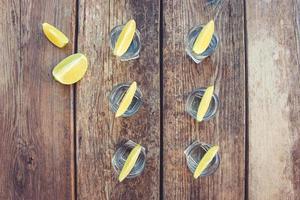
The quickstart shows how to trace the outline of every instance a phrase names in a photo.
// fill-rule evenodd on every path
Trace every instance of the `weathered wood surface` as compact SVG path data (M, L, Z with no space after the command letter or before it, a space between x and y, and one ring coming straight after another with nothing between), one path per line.
M79 22L78 51L87 55L90 63L88 71L85 77L77 86L76 98L77 102L76 116L77 122L77 190L78 199L159 199L159 193L160 124L159 69L159 1L146 0L140 1L117 1L81 0L79 10ZM130 139L146 147L148 152L145 171L137 178L118 183L117 176L114 172L111 162L112 157L119 143L125 139ZM142 47L139 59L127 62L120 62L112 53L109 46L109 33L113 27L125 23L131 18L136 20L137 26L141 33ZM136 80L142 91L144 102L138 113L128 118L114 118L114 113L110 112L108 97L114 85L125 82L131 82Z
M189 1L176 0L172 1L164 1L163 8L164 23L163 44L163 68L164 90L163 99L164 114L163 119L164 123L163 134L163 186L165 199L235 199L244 199L245 161L245 66L244 33L244 6L242 1L234 0L224 2L223 8L216 19L216 31L220 38L220 46L212 57L197 65L186 55L184 41L188 31L194 26L208 22L220 8L215 5L210 5L205 1L187 0ZM195 140L220 146L221 164L218 170L213 176L194 180L187 167L183 150ZM185 100L188 92L200 87L207 87L213 83L217 66L220 70L220 75L216 83L216 90L221 102L220 108L215 118L207 122L198 123L185 112Z
M0 199L180 199L297 199L300 194L300 88L299 56L300 26L300 1L257 0L249 1L225 0L222 9L216 19L216 29L221 42L216 53L199 65L194 64L184 51L184 40L189 29L196 25L205 23L214 18L221 5L208 4L206 0L172 0L114 1L80 0L76 11L76 0L29 1L3 0L0 4L0 75L0 159ZM119 183L111 165L111 159L118 145L125 139L131 139L148 148L146 169L140 177ZM221 165L213 176L194 180L187 167L183 151L194 140L220 145ZM109 48L109 33L114 26L124 23L131 18L135 19L142 38L142 50L139 60L120 62L112 54ZM220 71L216 84L216 92L220 98L221 104L217 116L208 122L196 123L185 111L185 102L188 92L198 87L207 87L214 82L217 66ZM108 105L108 95L115 84L137 80L143 93L144 103L138 113L132 117L115 119ZM51 74L52 68L63 58L77 50L87 55L90 64L86 76L74 87L64 86L54 81ZM51 44L43 35L40 24L45 21L53 24L63 31L72 41L65 49L59 49ZM79 33L74 32L77 24ZM160 50L160 36L163 43ZM163 113L159 108L163 103ZM164 127L159 127L161 119ZM160 139L164 144L161 149Z
M255 0L253 1L247 1L247 28L248 32L247 37L248 44L249 82L249 199L299 199L300 193L300 85L300 10L300 1L266 1Z
M72 109L70 93L70 87L63 86L54 81L51 74L52 68L63 58L71 53L73 49L72 39L74 34L75 1L71 0L51 1L28 0L22 1L2 0L0 4L1 9L0 16L0 57L1 61L0 68L0 133L1 137L0 146L0 199L73 199L73 146ZM67 48L61 50L51 44L42 34L41 24L45 21L55 25L68 35L71 41Z

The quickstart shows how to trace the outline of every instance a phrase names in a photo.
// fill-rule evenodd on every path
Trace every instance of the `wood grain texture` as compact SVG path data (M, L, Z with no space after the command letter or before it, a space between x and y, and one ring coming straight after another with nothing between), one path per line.
M126 1L112 0L114 1L81 0L79 10L79 32L78 51L87 55L90 63L88 71L85 77L77 86L77 107L76 111L77 125L77 171L78 179L77 183L78 199L159 199L159 163L160 127L159 123L160 117L159 82L159 2L150 0L137 1L133 0ZM126 139L130 139L147 147L147 158L145 170L139 177L119 183L116 175L111 164L112 157L119 143ZM137 26L141 33L142 48L139 59L126 62L122 62L112 55L109 45L109 33L113 27L125 23L131 18L136 20ZM131 82L136 80L143 93L143 104L139 111L132 117L114 119L114 114L109 110L108 96L114 85L125 82Z
M207 58L203 63L197 65L186 55L185 50L184 40L188 32L193 26L206 23L213 18L219 8L216 4L210 5L205 1L187 0L189 1L177 0L169 1L165 0L163 6L164 25L163 50L164 92L163 141L164 147L163 151L164 199L192 199L244 199L245 155L245 65L244 32L244 8L243 1L231 0L223 3L223 7L215 21L216 31L220 38L220 45L216 52L211 58ZM183 151L195 140L220 146L221 164L219 168L213 176L194 180L192 174L188 169ZM185 112L185 103L188 92L200 87L206 87L213 84L216 67L220 67L220 75L216 83L216 93L220 99L220 108L215 118L207 122L198 123Z
M300 193L300 90L300 46L300 1L280 1L257 0L253 1L247 1L247 29L249 73L249 181L249 199L299 199Z
M59 84L53 80L51 73L53 66L66 56L72 52L73 46L72 41L74 29L75 4L73 0L29 1L30 0L18 1L5 0L0 2L1 11L0 16L0 57L1 61L0 68L0 133L1 137L0 146L0 199L73 199L73 151L72 140L73 136L70 88ZM66 49L61 50L53 46L43 35L41 25L45 21L54 24L70 37L71 42Z

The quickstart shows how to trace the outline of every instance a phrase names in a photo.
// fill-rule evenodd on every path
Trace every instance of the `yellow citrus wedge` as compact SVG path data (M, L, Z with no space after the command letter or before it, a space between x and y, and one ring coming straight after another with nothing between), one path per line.
M210 43L213 36L214 30L214 22L212 19L210 22L205 25L197 37L194 44L192 49L196 54L200 54L204 52L206 50Z
M65 35L64 33L63 33L55 27L47 23L43 23L42 25L43 31L46 36L50 42L51 42L55 45L60 48L64 47L69 41L69 40Z
M58 64L53 69L52 73L55 79L59 82L63 84L69 85L75 83L81 79L87 71L88 63L86 56L80 53L76 53L64 59Z
M126 111L130 105L132 101L134 96L137 89L137 83L134 81L130 86L126 92L120 103L119 107L115 115L115 117L119 117L123 115Z
M131 20L127 22L120 34L115 45L115 47L113 53L114 55L118 56L122 56L128 49L134 37L134 36L136 29L136 22L133 20Z
M210 148L205 154L200 161L195 171L194 170L194 175L193 175L195 179L199 177L206 168L216 155L218 152L219 148L218 146L214 146Z
M202 98L201 99L198 109L197 114L197 121L201 122L203 119L208 109L213 96L214 90L214 86L211 86L206 89L204 94Z
M131 151L127 158L123 167L119 175L119 182L121 182L126 178L133 168L139 156L142 149L141 145L137 144Z

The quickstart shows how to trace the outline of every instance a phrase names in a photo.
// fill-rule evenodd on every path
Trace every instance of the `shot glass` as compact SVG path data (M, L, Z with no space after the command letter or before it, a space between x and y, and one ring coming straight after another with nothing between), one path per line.
M208 47L204 52L200 54L196 54L192 49L194 44L197 37L201 31L203 27L204 26L200 25L193 28L189 31L185 41L186 51L188 55L192 58L192 60L198 64L199 63L204 59L214 53L219 43L219 39L217 35L214 33L211 41Z
M128 49L120 58L121 61L126 61L136 59L140 56L139 55L141 48L140 33L136 28L135 34L133 40L130 45ZM111 30L110 37L110 48L113 50L115 47L115 45L120 34L125 25L120 25L115 27Z
M196 141L189 145L184 152L185 156L186 156L187 164L188 167L191 172L194 173L200 161L205 154L211 146L210 144L201 143L197 141ZM218 169L220 162L220 155L217 153L216 155L206 168L201 174L200 176L207 176L211 175Z
M134 142L130 140L128 140L128 141L119 147L116 151L112 159L112 165L116 173L119 175L126 161L128 156L131 151L137 144ZM143 171L145 167L146 159L146 151L144 147L143 146L140 154L134 166L129 174L126 178L133 178L139 176Z
M109 96L109 104L110 108L114 113L117 112L118 109L122 99L123 99L124 96L130 85L130 83L124 83L114 86ZM132 101L126 112L121 116L123 117L127 117L131 116L136 113L139 109L142 103L142 93L140 89L138 87L137 89L134 96Z
M187 98L186 105L186 112L193 118L197 120L197 113L199 105L203 96L205 92L206 88L198 88L191 92ZM206 121L214 117L218 109L219 105L219 99L217 95L215 94L213 94L213 96L209 106L208 110L205 115L203 119L205 121Z

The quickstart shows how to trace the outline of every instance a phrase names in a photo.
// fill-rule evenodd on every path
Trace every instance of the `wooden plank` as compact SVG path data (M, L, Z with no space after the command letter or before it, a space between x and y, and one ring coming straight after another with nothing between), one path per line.
M300 92L299 86L300 84L300 42L300 1L264 1L256 0L254 1L247 1L247 27L249 74L249 199L299 199L300 193Z
M244 31L244 8L243 1L231 0L223 3L223 8L216 19L216 31L220 38L220 46L212 57L197 65L186 55L184 42L187 32L193 27L202 23L206 23L213 18L220 7L214 4L210 5L206 1L190 0L186 1L180 0L164 1L163 9L164 23L163 55L164 79L164 123L163 142L164 146L163 165L164 195L165 199L244 199L245 145L245 66ZM213 176L194 180L187 167L183 150L195 140L207 143L220 145L221 165ZM220 108L216 117L207 122L197 123L185 112L185 106L186 94L196 88L210 86L213 82L217 66L220 68L220 75L216 83L216 90L221 102Z
M73 199L73 151L72 140L73 136L70 87L63 86L54 81L51 74L53 66L66 56L72 52L73 46L72 40L74 32L75 1L71 0L33 1L16 1L6 0L0 2L1 11L0 16L0 41L1 45L0 52L1 63L0 68L0 133L1 137L0 146L0 199ZM40 25L45 21L57 26L70 37L72 43L62 50L55 47L44 37Z
M84 53L88 56L90 65L87 73L83 80L78 84L76 97L77 101L77 151L78 199L159 199L159 160L160 130L159 122L160 118L159 83L159 36L158 32L159 26L159 1L146 0L140 1L110 1L82 0L79 7L80 19L78 51ZM125 139L130 139L143 145L148 149L146 167L142 175L136 178L119 183L116 175L111 164L112 157L119 143ZM136 20L137 26L141 33L142 47L140 58L136 60L125 62L121 62L113 56L109 46L109 34L112 28L126 22L132 18ZM144 102L138 113L131 117L114 119L114 114L109 110L108 96L114 85L125 82L129 82L136 80L142 91Z

